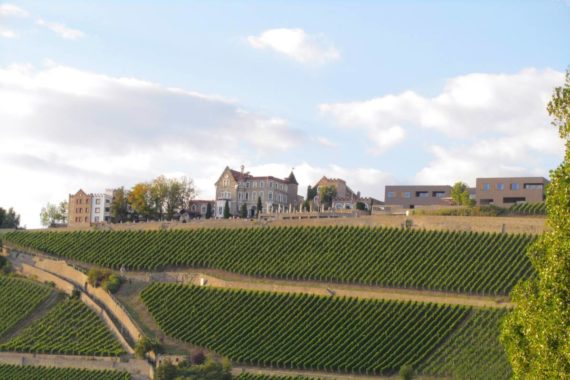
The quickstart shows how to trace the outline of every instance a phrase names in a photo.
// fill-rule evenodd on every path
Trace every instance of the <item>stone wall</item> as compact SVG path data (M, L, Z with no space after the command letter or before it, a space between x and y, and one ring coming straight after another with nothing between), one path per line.
M151 365L144 360L136 359L123 360L119 358L109 357L85 356L59 355L37 354L0 352L0 363L16 365L29 365L55 367L59 367L78 368L96 370L113 370L126 371L132 374L134 379L152 379L154 370Z

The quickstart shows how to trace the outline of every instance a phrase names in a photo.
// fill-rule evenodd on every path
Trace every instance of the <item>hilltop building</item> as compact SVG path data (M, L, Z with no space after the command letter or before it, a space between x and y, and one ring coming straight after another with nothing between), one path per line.
M514 204L520 202L537 203L545 200L545 189L549 181L542 177L502 177L498 178L476 178L476 199L478 205L494 205L502 207L509 207Z
M371 210L372 206L384 204L383 202L371 197L361 197L360 192L355 192L347 185L345 180L338 178L330 178L323 176L315 185L313 188L316 189L318 197L321 187L334 187L336 191L336 195L332 200L332 209L336 210L340 210L344 209L353 210L357 208L357 203L363 203L366 210ZM315 204L319 205L323 201L317 198Z
M414 208L418 206L447 205L451 205L451 186L447 185L406 185L402 186L385 186L385 204L402 206L404 208Z
M283 179L272 176L254 176L244 170L243 164L240 171L233 170L228 167L225 168L215 185L216 189L216 196L214 213L217 218L223 217L223 209L227 200L231 215L239 215L242 204L246 205L248 217L252 217L256 215L257 211L258 197L261 199L262 207L263 212L270 211L287 210L298 207L299 203L298 190L298 183L293 172L287 177Z
M69 194L68 207L68 226L88 226L99 223L110 222L111 218L110 208L113 196L113 190L109 189L104 193L87 193L81 189L76 194Z

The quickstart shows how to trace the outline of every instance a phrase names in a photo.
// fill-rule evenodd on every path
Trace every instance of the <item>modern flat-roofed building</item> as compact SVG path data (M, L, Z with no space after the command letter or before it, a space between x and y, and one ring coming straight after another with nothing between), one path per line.
M385 205L396 205L401 206L404 208L414 208L417 206L449 205L451 197L451 186L447 185L404 185L400 186L385 186Z
M500 178L476 178L476 199L478 205L495 205L501 207L508 207L516 203L522 202L537 203L545 200L545 189L549 181L542 177L504 177Z

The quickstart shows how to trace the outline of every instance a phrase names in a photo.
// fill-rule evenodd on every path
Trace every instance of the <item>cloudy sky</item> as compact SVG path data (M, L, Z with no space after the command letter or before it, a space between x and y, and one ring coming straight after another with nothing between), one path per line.
M226 165L237 168L243 163L252 174L286 176L293 167L302 193L322 175L345 178L354 189L383 200L385 184L449 184L461 180L473 185L477 176L545 176L562 158L562 144L544 109L554 87L563 83L563 72L570 63L570 2L562 0L524 1L376 1L249 1L245 2L71 1L52 0L0 2L0 207L14 207L28 227L38 226L40 208L48 202L59 202L80 188L92 192L148 180L160 175L193 177L202 198L214 197L214 182Z

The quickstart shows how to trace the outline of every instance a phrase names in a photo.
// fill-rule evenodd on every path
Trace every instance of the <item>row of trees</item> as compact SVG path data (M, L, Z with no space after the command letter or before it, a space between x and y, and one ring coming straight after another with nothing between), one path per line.
M113 198L110 211L113 222L119 222L142 219L149 220L170 220L180 211L188 208L190 201L194 199L197 193L192 179L186 177L178 178L168 178L162 175L149 182L143 182L135 184L130 190L120 187L114 191Z
M20 223L20 215L15 212L13 208L9 208L8 210L3 209L5 208L0 207L0 229L5 228L18 228Z
M66 224L68 217L68 201L63 201L56 205L48 202L46 206L41 209L40 216L40 221L42 225L46 227L51 226L58 224Z

